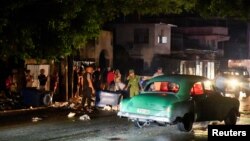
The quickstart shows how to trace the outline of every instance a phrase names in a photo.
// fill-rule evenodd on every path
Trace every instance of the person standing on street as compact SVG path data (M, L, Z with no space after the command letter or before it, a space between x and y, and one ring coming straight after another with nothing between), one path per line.
M32 74L31 76L31 71L30 70L26 70L25 76L26 80L26 87L30 88L31 87L33 86L34 78Z
M83 87L82 90L83 88L82 97L82 106L84 109L85 105L85 104L87 100L87 105L86 109L88 112L92 112L91 105L91 101L92 101L91 97L94 93L95 95L95 91L92 80L93 68L94 67L88 66L87 65L85 73L83 75L83 81L81 82Z
M129 72L129 76L127 77L128 83L126 87L126 89L129 89L129 93L130 97L132 97L139 94L140 88L140 77L137 75L135 73L133 69L130 69Z
M39 89L43 91L45 90L45 88L47 80L47 76L45 74L45 70L44 69L40 69L40 74L38 75L39 85Z

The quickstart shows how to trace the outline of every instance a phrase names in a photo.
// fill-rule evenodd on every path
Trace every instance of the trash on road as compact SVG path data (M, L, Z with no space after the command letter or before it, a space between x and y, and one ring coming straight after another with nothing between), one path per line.
M90 117L86 114L83 115L78 118L81 120L90 120Z
M51 106L54 107L64 107L68 105L68 102L56 102Z
M112 109L113 108L109 105L105 105L107 106L104 106L103 110L111 111Z
M68 118L71 118L75 116L77 114L73 112L71 112L68 114Z
M70 108L74 108L75 106L74 102L73 104L72 102L69 106Z
M33 117L32 120L32 122L37 122L43 119L38 117Z

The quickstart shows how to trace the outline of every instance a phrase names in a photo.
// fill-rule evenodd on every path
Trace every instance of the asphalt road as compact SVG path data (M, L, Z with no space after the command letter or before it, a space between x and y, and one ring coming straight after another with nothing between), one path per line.
M190 141L203 141L207 140L207 131L206 127L207 123L195 123L194 126L193 131L188 133L178 131L176 125L170 126L160 126L153 124L144 128L140 129L134 126L132 122L127 120L126 118L120 118L116 116L116 111L108 111L98 110L91 114L89 114L91 120L80 120L80 117L85 113L74 111L70 109L60 109L50 108L42 110L30 112L27 111L26 113L8 116L1 116L0 121L0 141L183 141L181 140ZM237 123L238 124L250 124L249 104L250 104L248 100L246 100L241 103L241 110L242 114ZM68 117L69 112L74 112L77 114L71 118ZM224 124L219 122L218 122L215 124Z
M202 135L195 135L194 132L188 133L184 133L177 130L175 126L161 127L154 125L149 126L142 129L136 128L131 122L124 118L117 117L115 112L105 111L99 115L106 115L104 116L92 116L90 120L81 120L78 118L82 115L77 115L72 118L68 118L67 115L59 114L55 117L39 117L42 118L34 122L32 119L26 120L22 122L17 122L14 124L10 123L0 126L0 140L3 141L70 141L97 141L130 140L132 141L161 140L206 140L206 134Z

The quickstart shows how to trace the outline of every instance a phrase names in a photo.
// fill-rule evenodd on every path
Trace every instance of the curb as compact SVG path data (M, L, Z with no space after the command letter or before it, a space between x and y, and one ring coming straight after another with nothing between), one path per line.
M22 109L10 110L0 111L0 117L3 116L17 115L31 112L45 110L50 108L52 107L36 107L34 108Z

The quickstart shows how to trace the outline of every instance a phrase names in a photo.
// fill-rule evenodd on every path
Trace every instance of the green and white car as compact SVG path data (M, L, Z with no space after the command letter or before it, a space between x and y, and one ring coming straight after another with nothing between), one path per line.
M215 88L211 80L201 76L187 75L163 75L161 76L155 77L149 80L145 86L144 90L140 92L140 94L131 98L123 99L120 104L120 108L117 116L126 117L136 124L136 126L140 128L151 123L156 123L160 125L174 124L178 125L179 130L184 131L191 131L194 122L203 121L217 121L215 120L223 121L227 125L232 125L236 124L237 118L240 116L239 111L239 100L234 98L226 97L222 96Z

